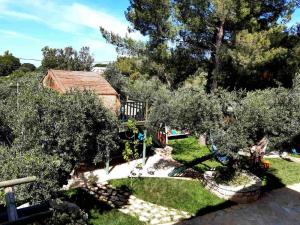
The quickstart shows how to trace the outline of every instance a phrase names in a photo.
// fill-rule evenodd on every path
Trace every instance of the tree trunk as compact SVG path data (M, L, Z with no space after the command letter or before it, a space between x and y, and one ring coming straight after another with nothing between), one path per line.
M212 91L216 89L218 85L218 77L220 73L220 71L221 65L219 52L222 45L222 43L224 36L224 28L225 20L222 20L217 28L217 31L215 37L215 50L213 56L213 68L211 76L211 89Z
M198 144L202 146L206 146L206 141L207 137L206 133L202 134L201 134L198 139Z

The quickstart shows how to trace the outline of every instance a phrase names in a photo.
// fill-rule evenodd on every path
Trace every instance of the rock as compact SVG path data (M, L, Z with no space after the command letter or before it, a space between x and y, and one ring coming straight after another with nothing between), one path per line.
M161 224L161 221L160 220L155 218L156 219L152 219L150 222L151 225L156 225Z
M140 215L139 220L143 222L148 222L150 220L148 218L141 216Z

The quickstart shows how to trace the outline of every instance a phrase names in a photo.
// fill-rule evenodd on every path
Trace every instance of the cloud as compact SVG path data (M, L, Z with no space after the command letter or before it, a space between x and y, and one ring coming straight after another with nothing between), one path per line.
M25 39L39 43L42 43L42 40L38 39L28 35L21 33L10 30L0 29L0 34L4 35L5 36L10 38Z
M1 12L1 15L4 16L12 17L16 19L21 19L37 21L42 22L42 21L39 17L26 13L19 12L15 11L6 10Z
M142 35L138 33L128 33L128 23L125 19L123 20L113 16L104 10L91 8L89 6L78 3L66 4L62 4L55 1L35 0L27 0L19 1L13 0L9 1L5 0L0 0L2 7L0 7L0 16L8 16L15 19L23 19L43 23L50 27L61 31L73 33L79 33L85 28L93 29L98 32L100 26L123 37L127 35L133 38L141 39ZM22 9L22 12L11 10L16 6Z
M103 27L107 30L124 37L126 35L135 39L143 40L142 36L139 32L129 34L127 29L129 24L126 19L113 16L111 12L100 8L95 8L79 3L75 3L57 0L0 0L0 33L11 38L27 40L26 43L32 40L33 45L31 47L33 56L35 53L32 51L40 52L40 46L47 46L61 48L67 46L72 46L77 49L83 46L89 46L91 50L95 55L96 61L103 60L111 60L115 59L117 55L114 46L107 44L105 40L101 37L99 26ZM17 27L20 20L22 20L22 24L29 27L33 25L37 25L33 33L19 33L12 30L3 24L1 25L1 18L6 18ZM4 46L13 49L17 48L13 46ZM57 39L51 37L57 33ZM43 41L35 37L43 37ZM39 29L44 33L39 33ZM38 42L38 46L33 44ZM22 51L19 48L18 52Z

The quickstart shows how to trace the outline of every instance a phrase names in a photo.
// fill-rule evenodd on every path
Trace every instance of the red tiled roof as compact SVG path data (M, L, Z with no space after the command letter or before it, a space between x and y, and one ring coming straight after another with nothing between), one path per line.
M99 95L118 95L118 94L115 90L101 75L101 74L95 72L77 71L52 70L48 70L48 76L51 76L53 80L61 91L65 92L72 89L85 90L93 90Z

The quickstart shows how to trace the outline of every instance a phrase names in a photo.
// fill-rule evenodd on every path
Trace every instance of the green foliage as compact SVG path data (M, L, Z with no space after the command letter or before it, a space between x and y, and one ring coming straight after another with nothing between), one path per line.
M102 29L102 34L107 41L115 46L123 55L137 57L143 65L137 70L139 74L146 75L150 77L156 76L170 88L176 88L188 78L194 75L200 68L207 73L207 85L211 90L219 86L232 89L246 88L250 90L268 87L277 87L281 85L290 87L294 76L299 67L299 33L297 27L289 29L285 27L296 7L296 0L255 1L243 0L239 1L229 0L192 1L188 0L177 0L173 1L167 0L152 1L146 0L131 0L126 13L126 18L132 24L130 31L138 31L147 38L144 44L136 42L129 38L123 38Z
M100 31L102 35L106 40L107 42L116 46L116 51L121 55L125 55L136 56L134 57L141 55L145 50L145 45L144 43L140 41L136 41L131 38L126 37L124 38L123 38L118 35L111 32L106 31L104 28L100 27Z
M51 206L54 210L53 211L53 215L49 218L45 218L44 220L37 222L36 222L32 225L49 225L47 224L56 225L87 225L88 219L88 215L76 205L72 203L60 200L61 199L56 199L51 201Z
M98 63L93 66L95 67L107 67L108 65L109 64L102 63Z
M140 75L139 71L141 66L139 62L138 58L137 58L119 57L115 63L116 69L122 74L126 76L131 78L132 80L136 80Z
M50 48L47 46L42 49L43 56L42 65L44 72L48 69L59 69L63 70L84 71L90 71L92 67L92 63L94 62L94 58L90 55L90 51L89 47L82 47L80 51L78 52L74 49L71 47L67 47L63 49Z
M2 90L0 110L1 114L0 121L9 128L8 137L11 137L11 146L4 151L5 153L0 154L2 169L0 175L0 180L4 180L26 176L36 175L39 179L36 185L30 186L23 189L18 196L27 195L35 197L35 200L48 199L55 193L65 184L70 173L78 163L83 162L90 164L99 162L103 159L109 157L110 152L117 149L118 132L116 119L109 110L105 108L95 94L87 91L82 92L74 91L61 95L49 89L43 88L40 82L42 77L30 73L20 78L12 78L8 83L4 82L0 84ZM16 83L19 82L19 96L16 92ZM1 130L4 126L1 124Z
M131 140L126 140L125 143L125 147L122 153L123 159L126 161L128 161L136 159L139 157L138 152L138 140L136 140L136 137L138 133L138 128L136 124L136 121L129 119L127 122L126 127L127 125L128 131L127 131L131 136L132 134L132 138L129 139Z
M3 55L0 56L0 77L2 76L6 76L10 74L14 71L18 69L21 65L20 60L12 55L13 54L8 52L10 51L5 51Z
M1 165L0 178L1 181L8 180L30 176L37 176L38 180L32 184L24 185L20 185L15 187L16 197L19 202L27 202L25 201L34 202L49 199L51 196L53 194L61 188L60 180L68 178L68 174L64 171L60 170L62 169L64 163L62 159L60 159L58 155L41 154L40 149L28 149L25 151L16 147L6 148L0 146L0 161Z
M130 0L130 6L126 13L126 17L132 24L134 29L138 30L144 35L150 35L150 43L156 45L164 42L168 37L172 35L171 30L172 26L170 18L171 16L171 4L169 0Z
M25 72L32 72L36 70L36 66L30 63L23 63L19 69L20 71Z
M173 95L170 101L170 116L173 125L183 127L187 127L193 132L197 134L201 134L207 132L208 134L210 130L223 125L223 116L221 99L219 98L217 94L206 94L203 89L185 88L181 88L176 91Z
M277 89L272 89L261 91L249 92L239 103L235 109L233 117L230 121L227 126L215 132L215 141L222 152L226 152L237 157L237 152L241 149L252 146L265 136L270 140L269 149L289 150L294 136L299 134L299 122L300 114L298 109L300 104L298 92L281 88Z

